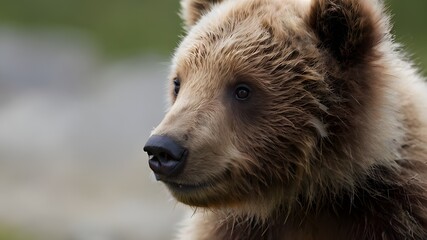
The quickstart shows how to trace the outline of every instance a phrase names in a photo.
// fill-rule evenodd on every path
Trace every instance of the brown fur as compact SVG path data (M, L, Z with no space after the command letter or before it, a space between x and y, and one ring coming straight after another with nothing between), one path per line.
M338 239L427 239L427 112L424 107L427 102L427 87L413 68L405 61L391 37L389 23L381 4L372 0L314 0L310 1L288 0L182 0L183 15L188 31L173 60L171 79L180 79L181 88L177 97L171 92L172 106L153 134L170 136L189 149L189 156L183 172L177 176L160 179L164 181L176 199L197 209L189 224L181 230L180 239ZM235 87L242 82L250 87L252 96L246 101L236 101L233 94Z

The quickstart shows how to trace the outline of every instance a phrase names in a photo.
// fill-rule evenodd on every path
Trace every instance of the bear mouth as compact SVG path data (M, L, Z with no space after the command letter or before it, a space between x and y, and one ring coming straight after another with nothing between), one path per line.
M207 189L211 189L216 187L228 179L230 174L229 171L225 171L223 174L219 174L216 178L212 178L207 181L196 183L184 183L178 182L162 179L162 180L166 185L168 188L174 192L186 193L190 193L207 190Z
M172 182L168 181L164 181L164 182L172 191L179 192L189 193L190 192L198 191L202 190L206 188L213 187L215 184L212 182L208 182L193 184L187 184Z

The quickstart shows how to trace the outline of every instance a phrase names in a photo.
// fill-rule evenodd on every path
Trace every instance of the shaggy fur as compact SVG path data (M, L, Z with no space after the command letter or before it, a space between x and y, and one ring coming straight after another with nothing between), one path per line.
M389 20L380 2L369 0L182 0L183 16L188 33L175 53L170 79L180 81L180 90L177 96L171 91L171 107L163 120L152 134L170 136L187 148L189 153L184 170L177 176L160 178L178 201L196 207L194 214L180 232L180 239L287 239L300 240L384 239L427 239L427 109L427 86L399 51L390 34ZM235 100L235 88L243 83L251 89L250 96L246 101Z

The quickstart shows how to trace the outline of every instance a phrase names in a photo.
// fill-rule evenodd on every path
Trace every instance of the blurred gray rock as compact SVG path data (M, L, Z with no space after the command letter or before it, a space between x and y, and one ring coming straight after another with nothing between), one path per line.
M182 217L183 208L172 200L162 184L155 182L148 168L147 159L141 149L151 130L161 119L165 109L165 82L168 69L167 60L151 56L130 59L108 64L102 63L95 44L77 32L40 30L28 32L0 26L0 221L53 239L94 240L170 239L178 220Z

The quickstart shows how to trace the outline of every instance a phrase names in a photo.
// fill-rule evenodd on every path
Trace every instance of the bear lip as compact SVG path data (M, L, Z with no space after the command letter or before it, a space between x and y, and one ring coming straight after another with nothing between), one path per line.
M166 185L174 191L186 192L198 190L205 188L210 187L215 185L215 182L206 182L193 184L170 182L172 181L163 181Z
M175 192L182 192L186 193L210 188L214 188L219 185L225 181L228 181L228 179L231 179L231 172L230 170L226 170L220 174L219 174L215 177L199 182L192 183L188 182L182 182L170 179L163 178L160 176L156 176L157 180L161 181L166 184L167 187L171 190Z

